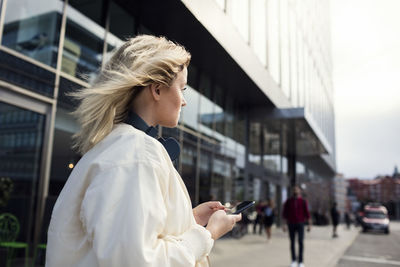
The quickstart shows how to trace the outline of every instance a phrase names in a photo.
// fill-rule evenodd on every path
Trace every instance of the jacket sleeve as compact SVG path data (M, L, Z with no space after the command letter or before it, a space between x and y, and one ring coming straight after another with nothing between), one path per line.
M103 164L97 173L93 174L92 181L86 192L82 202L80 217L99 266L103 267L110 266L142 267L159 266L195 266L195 262L208 254L212 248L213 242L211 235L205 228L199 225L193 225L184 232L173 235L163 235L167 214L164 198L168 194L175 194L167 188L167 182L160 166L146 162L136 162L118 166Z

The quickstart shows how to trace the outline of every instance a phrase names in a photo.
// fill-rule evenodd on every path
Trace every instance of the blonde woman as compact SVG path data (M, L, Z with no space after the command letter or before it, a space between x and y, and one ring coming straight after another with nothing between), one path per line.
M182 94L187 81L187 69L191 56L183 47L161 37L142 35L127 41L117 50L101 72L93 85L74 94L80 101L80 105L74 113L81 125L81 131L75 135L75 146L84 155L73 170L54 207L48 233L48 243L46 255L46 267L79 266L85 267L98 266L117 267L166 266L208 266L208 257L214 241L232 229L235 223L241 219L241 215L227 215L221 203L216 201L203 203L193 209L185 185L172 163L171 158L175 152L165 145L161 139L157 141L153 126L175 127L178 122L181 108L187 104Z

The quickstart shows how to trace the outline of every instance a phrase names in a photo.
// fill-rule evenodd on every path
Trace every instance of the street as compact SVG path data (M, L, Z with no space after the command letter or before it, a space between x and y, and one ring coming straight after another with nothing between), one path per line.
M210 256L211 267L260 267L264 266L275 267L284 267L289 266L290 262L289 241L287 232L285 233L279 228L274 228L270 242L267 242L265 234L261 235L250 233L239 239L228 238L216 241ZM342 224L338 228L339 238L332 238L332 226L314 226L311 231L306 233L304 244L305 244L304 258L305 266L310 267L334 267L345 252L351 245L359 233L359 228L352 227L349 231Z
M360 233L354 242L341 258L338 264L338 267L355 267L396 266L400 266L400 222L391 222L390 229L391 231L389 235L379 232L374 232Z

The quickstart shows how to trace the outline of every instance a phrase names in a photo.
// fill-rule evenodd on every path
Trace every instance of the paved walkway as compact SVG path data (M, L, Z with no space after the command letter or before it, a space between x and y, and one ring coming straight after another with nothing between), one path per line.
M225 238L216 241L210 256L211 267L260 267L264 266L273 267L286 267L290 265L290 254L288 232L284 233L280 228L274 228L271 240L267 242L265 235L261 235L248 234L240 239ZM361 229L352 227L349 231L343 226L338 226L338 238L332 239L332 226L314 226L309 233L306 231L304 262L306 267L334 267L345 251L352 244Z

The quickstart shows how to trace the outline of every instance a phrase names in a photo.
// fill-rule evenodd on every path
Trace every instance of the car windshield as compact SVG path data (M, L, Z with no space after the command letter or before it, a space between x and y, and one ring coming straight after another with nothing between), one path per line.
M365 216L368 218L371 218L382 219L386 218L386 215L384 213L380 212L366 212Z

